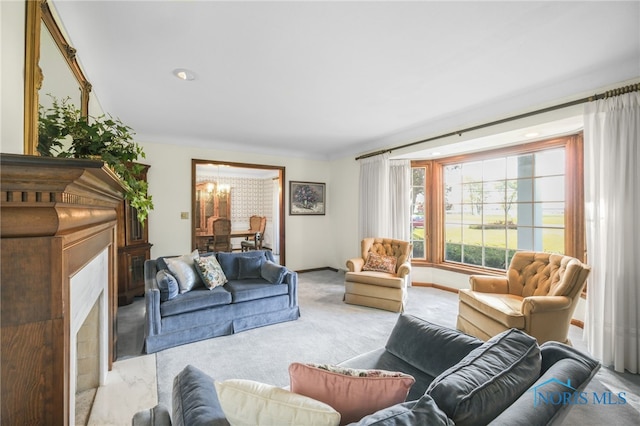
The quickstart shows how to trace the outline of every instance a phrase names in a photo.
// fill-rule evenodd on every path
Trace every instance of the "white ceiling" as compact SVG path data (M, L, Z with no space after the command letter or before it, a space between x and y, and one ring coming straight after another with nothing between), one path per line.
M84 1L53 0L56 10L103 109L133 127L139 140L325 159L333 159L406 143L545 106L573 96L640 76L640 2L534 2L336 1L237 2L207 1ZM195 81L180 81L171 72L178 67L194 71Z

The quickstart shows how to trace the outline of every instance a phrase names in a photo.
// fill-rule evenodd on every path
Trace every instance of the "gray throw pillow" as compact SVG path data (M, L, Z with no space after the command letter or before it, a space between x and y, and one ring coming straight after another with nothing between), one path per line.
M160 292L160 301L162 302L175 298L179 293L179 286L177 281L174 276L170 274L167 270L163 269L157 272L156 277L157 284Z
M177 280L180 288L180 293L185 293L193 289L198 284L202 284L202 281L195 268L195 260L199 258L198 250L194 250L192 253L173 258L164 258L169 270Z
M402 403L378 411L370 415L364 417L352 426L413 426L418 425L441 426L454 426L453 421L447 417L445 413L440 409L429 395L423 395L419 400Z
M535 339L519 330L511 329L493 337L481 346L473 350L457 364L445 371L433 380L426 392L457 426L487 424L508 407L536 381L541 372L541 357L540 350Z
M247 252L241 254L239 253L217 252L217 259L227 279L232 280L238 279L239 268L238 259L239 257L248 258L259 258L261 262L266 260L264 251L258 250Z
M261 278L261 267L264 259L257 257L238 257L238 279Z
M266 261L262 263L260 273L261 277L266 280L273 284L281 284L287 271L286 267L282 266L270 261Z

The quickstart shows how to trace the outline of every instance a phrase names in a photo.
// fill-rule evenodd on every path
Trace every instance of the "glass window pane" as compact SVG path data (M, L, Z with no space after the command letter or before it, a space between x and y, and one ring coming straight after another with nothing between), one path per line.
M564 254L564 229L543 228L542 231L542 250L546 252L550 252Z
M482 260L483 256L482 257L483 252L482 247L478 245L463 245L463 252L462 261L467 264L476 265L482 266L483 262Z
M510 179L519 178L527 178L533 176L533 154L525 154L520 156L510 157L507 163L507 170L506 177Z
M488 181L501 180L505 178L506 172L506 158L502 157L483 161L483 180Z
M533 193L533 179L526 178L524 179L518 179L516 184L517 198L518 202L530 202L534 200Z
M522 250L534 250L534 240L533 229L532 227L518 226L517 231L517 244L516 248ZM509 247L512 248L512 246Z
M535 193L536 201L564 201L565 197L564 186L564 176L556 176L550 177L536 178L534 183L535 187Z
M462 262L462 254L461 256L462 244L457 244L447 243L445 247L445 260L449 261L458 262Z
M445 226L445 240L448 244L449 242L453 243L462 243L462 224L451 224L447 223Z
M565 173L565 148L557 148L559 149L554 149L542 151L535 153L535 176L562 175Z
M424 242L422 241L413 241L413 248L412 257L415 258L423 258L425 257L424 246Z
M464 163L462 166L462 182L482 182L483 174L482 169L483 171L482 161L476 161L474 162Z
M448 165L444 167L444 179L447 185L452 185L462 184L462 166L458 164L454 165Z

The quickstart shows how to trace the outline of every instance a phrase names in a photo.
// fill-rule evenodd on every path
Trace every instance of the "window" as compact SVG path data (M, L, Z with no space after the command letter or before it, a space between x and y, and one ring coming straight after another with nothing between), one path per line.
M414 246L414 259L454 268L485 268L503 270L507 268L515 250L528 250L564 253L583 259L584 255L584 226L582 201L582 143L581 134L563 138L512 147L505 149L425 162L413 162L413 214L411 227ZM423 208L420 212L420 195L429 194Z

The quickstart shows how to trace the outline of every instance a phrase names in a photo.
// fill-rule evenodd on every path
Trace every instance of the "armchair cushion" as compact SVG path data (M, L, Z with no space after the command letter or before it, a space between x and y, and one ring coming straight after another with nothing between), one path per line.
M459 290L459 299L463 302L504 325L507 328L514 328L523 329L525 326L525 319L522 313L522 297L516 296L509 294L499 294L476 292L466 289Z

